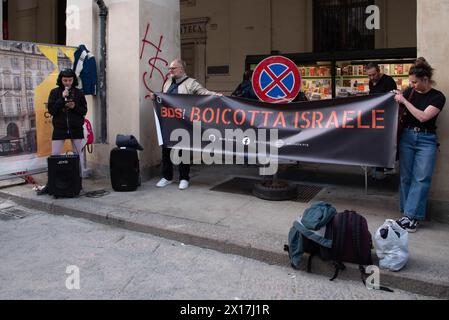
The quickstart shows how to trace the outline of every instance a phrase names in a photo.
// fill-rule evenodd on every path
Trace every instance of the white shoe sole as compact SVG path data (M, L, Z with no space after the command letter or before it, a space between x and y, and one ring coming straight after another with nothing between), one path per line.
M172 182L162 185L156 185L156 187L161 188L167 187L168 186L172 184Z

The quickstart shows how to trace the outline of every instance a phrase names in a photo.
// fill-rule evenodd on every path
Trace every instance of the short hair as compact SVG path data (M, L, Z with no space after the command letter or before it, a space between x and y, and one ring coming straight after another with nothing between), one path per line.
M185 72L187 68L187 65L185 61L179 58L178 58L173 61L182 67Z
M378 64L374 62L371 62L367 64L366 67L367 71L368 69L372 69L374 68L378 71L380 71L380 68Z
M64 86L62 82L62 78L73 78L73 87L77 87L79 83L78 82L78 78L75 72L71 69L63 69L59 74L57 79L57 83L56 83L58 87L64 88Z

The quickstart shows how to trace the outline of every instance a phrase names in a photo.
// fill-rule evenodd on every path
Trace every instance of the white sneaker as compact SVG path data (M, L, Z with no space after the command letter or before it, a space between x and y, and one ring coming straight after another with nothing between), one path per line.
M170 181L164 178L162 178L157 184L156 186L159 188L162 188L167 186L171 184L172 184L173 181Z
M179 188L180 190L184 190L188 188L189 188L189 181L185 180L181 180L179 184Z

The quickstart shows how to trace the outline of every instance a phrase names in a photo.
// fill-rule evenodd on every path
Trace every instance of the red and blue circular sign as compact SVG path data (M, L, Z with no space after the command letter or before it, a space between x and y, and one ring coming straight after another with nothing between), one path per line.
M301 75L295 63L294 63L289 59L282 56L273 56L264 60L258 64L254 71L252 81L254 90L258 98L264 102L273 103L288 103L294 100L300 92L301 86Z

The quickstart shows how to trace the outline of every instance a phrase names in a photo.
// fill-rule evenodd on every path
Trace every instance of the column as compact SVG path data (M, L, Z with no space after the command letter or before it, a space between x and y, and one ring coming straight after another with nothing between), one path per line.
M449 28L449 21L447 18L447 12L449 12L449 2L446 0L437 0L431 1L417 0L417 11L418 15L417 22L418 50L418 56L424 56L435 70L435 74L436 88L444 93L449 100L449 74L447 71L447 52L449 52L449 40L447 36L447 31ZM449 163L447 160L449 157L449 114L448 102L440 115L437 122L439 139L441 144L440 151L437 155L437 165L434 174L431 193L430 197L431 201L430 206L432 219L449 222L449 185L446 180L449 175Z

